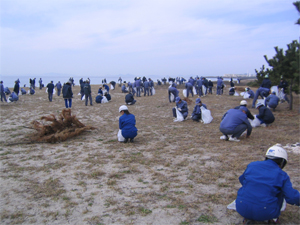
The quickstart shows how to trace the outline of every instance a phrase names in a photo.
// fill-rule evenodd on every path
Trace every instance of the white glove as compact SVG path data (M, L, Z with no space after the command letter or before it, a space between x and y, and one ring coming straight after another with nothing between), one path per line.
M180 111L183 109L179 108L177 109Z

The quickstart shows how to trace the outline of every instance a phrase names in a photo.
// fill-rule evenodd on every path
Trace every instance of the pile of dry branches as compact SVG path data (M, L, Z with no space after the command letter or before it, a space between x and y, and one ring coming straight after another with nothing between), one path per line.
M37 142L47 142L52 143L65 141L67 139L78 135L87 130L97 129L91 126L86 126L79 121L76 117L71 115L71 109L63 109L61 114L60 114L58 119L52 114L48 116L41 117L42 122L36 121L36 120L32 122L33 128L39 132L33 139ZM51 122L50 124L44 122Z

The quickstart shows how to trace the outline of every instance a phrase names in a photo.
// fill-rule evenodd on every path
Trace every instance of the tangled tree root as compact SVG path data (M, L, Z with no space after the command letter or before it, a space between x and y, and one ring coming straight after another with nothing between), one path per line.
M58 119L52 114L48 116L41 117L42 122L36 121L36 120L31 123L34 129L38 131L38 134L33 137L32 140L34 142L47 142L52 143L65 141L67 139L78 135L85 131L90 130L97 129L91 126L86 126L79 121L76 117L71 115L71 109L63 109L61 114L60 114ZM44 120L46 122L52 122L50 123L44 124Z

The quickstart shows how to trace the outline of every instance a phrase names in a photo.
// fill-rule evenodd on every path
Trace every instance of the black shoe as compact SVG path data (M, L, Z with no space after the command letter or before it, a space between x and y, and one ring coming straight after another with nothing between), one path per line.
M124 143L127 143L128 142L128 138L127 137L124 141Z
M134 143L134 139L132 137L130 140L131 143Z

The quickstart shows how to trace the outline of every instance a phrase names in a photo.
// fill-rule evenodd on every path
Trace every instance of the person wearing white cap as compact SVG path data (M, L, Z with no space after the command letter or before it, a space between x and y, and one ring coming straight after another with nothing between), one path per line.
M265 160L252 162L249 164L243 174L238 178L242 186L238 191L236 202L236 210L244 219L245 224L257 224L256 221L266 221L270 223L279 223L278 218L280 216L281 210L284 200L289 204L294 205L300 205L300 198L299 191L293 188L289 176L283 169L287 163L288 159L286 150L277 144L269 148L266 153Z
M259 114L256 116L261 122L261 126L265 126L270 124L274 122L275 120L275 118L273 114L270 109L265 106L261 103L260 102L256 104L256 108L259 110Z
M240 106L235 107L234 109L238 109L242 106L243 106L247 109L246 114L249 119L253 120L254 118L254 117L251 113L247 107L247 101L246 100L242 100L240 103Z
M137 134L138 129L134 126L136 125L136 121L135 116L128 111L128 107L125 105L123 105L119 107L119 113L121 113L121 115L119 119L119 128L121 131L122 136L125 138L124 143L127 143L129 139L130 142L134 142L134 138L138 135Z
M202 119L201 110L201 106L203 106L206 110L207 108L207 106L206 105L202 103L200 98L197 98L195 102L196 104L192 113L192 120L198 122Z
M173 114L173 118L174 117L176 118L177 116L176 111L176 108L179 110L181 112L184 119L188 116L188 109L187 102L183 100L179 97L176 97L175 102L176 103L176 107L175 109L175 106L172 110Z

